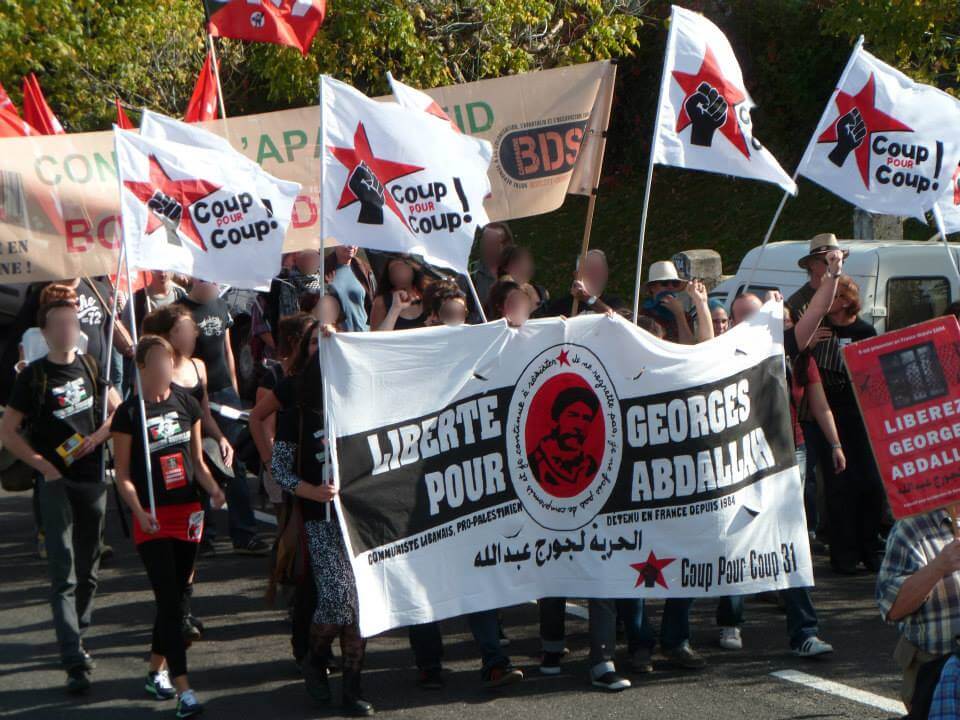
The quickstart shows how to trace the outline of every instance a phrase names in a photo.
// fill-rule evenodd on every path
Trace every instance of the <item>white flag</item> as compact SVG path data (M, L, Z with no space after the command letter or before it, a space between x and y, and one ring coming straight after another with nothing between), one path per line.
M226 152L235 152L232 144L225 138L203 129L194 124L187 123L143 108L140 125L140 136L164 140ZM246 156L239 155L246 159Z
M388 72L387 76L394 98L398 104L409 109L421 111L433 116L444 122L448 123L456 132L462 132L438 103L427 93L407 85L393 77L392 73Z
M851 57L831 100L804 154L798 172L868 212L895 215L908 215L924 220L924 214L945 193L960 159L960 102L934 87L916 83L905 75L874 57L858 45Z
M324 233L338 240L368 248L420 255L429 263L465 272L476 228L488 223L482 200L491 192L487 172L492 154L489 142L454 132L423 111L410 109L391 102L376 102L344 83L322 75L321 100L323 146L321 195Z
M751 113L754 104L745 88L740 67L728 40L721 30L702 15L673 5L658 112L658 125L654 142L654 163L713 172L775 183L792 194L796 194L796 185L769 151L765 149L753 135Z
M273 276L280 270L283 241L300 185L275 179L236 151L210 148L200 136L194 145L147 137L115 128L114 135L120 185L123 233L131 268L176 272L241 288L267 289Z
M960 164L955 169L948 185L936 203L941 213L945 229L948 234L960 232Z

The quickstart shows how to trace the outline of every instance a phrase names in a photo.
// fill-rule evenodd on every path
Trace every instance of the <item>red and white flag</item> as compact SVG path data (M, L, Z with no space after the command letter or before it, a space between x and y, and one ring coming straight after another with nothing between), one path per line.
M64 128L47 103L35 75L31 73L23 79L23 118L39 134L49 135L66 133Z
M186 122L200 122L218 119L218 112L217 84L213 68L213 62L209 51L198 77L184 117Z
M925 213L946 192L960 160L960 104L956 99L934 87L917 83L899 71L874 57L858 44L851 57L801 161L800 173L862 209L874 213L912 216L924 221Z
M118 97L115 100L117 118L116 125L122 129L131 130L136 128L126 113Z
M9 95L1 83L0 86L0 110L11 112L16 115L20 115L15 105L9 96Z
M462 132L459 128L438 103L427 93L407 85L393 77L392 73L388 72L387 76L395 101L403 107L427 113L450 125L457 132Z
M490 193L488 170L492 155L490 142L452 131L429 114L393 103L375 101L346 84L323 75L321 79L322 184L321 197L324 233L339 240L368 248L420 255L431 264L465 272L476 228L488 222L482 199Z
M754 137L751 115L754 104L745 88L741 70L730 43L722 31L703 15L673 5L658 110L658 125L654 142L654 163L724 174L775 183L788 192L796 194L796 185L769 151Z
M285 45L297 48L306 56L313 38L322 24L325 16L326 4L324 0L204 0L208 18L207 29L212 36L217 36Z
M945 231L949 234L960 232L960 164L955 169L948 185L936 204L941 214Z
M121 183L121 210L124 239L132 268L176 272L241 288L266 289L280 268L283 242L300 185L274 178L237 151L211 147L205 130L187 127L180 137L190 141L190 130L196 135L190 143L180 143L114 128L118 172Z
M18 115L10 109L0 108L0 138L9 137L20 137L39 134L27 123Z

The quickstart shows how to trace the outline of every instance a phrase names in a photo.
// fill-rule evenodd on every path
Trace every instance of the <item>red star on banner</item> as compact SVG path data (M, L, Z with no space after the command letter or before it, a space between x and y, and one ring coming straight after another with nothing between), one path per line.
M645 562L631 564L631 567L637 571L639 575L635 587L640 587L642 583L650 587L655 583L666 589L668 586L666 582L662 571L667 566L676 560L673 558L657 558L652 550ZM649 581L651 577L655 577L652 582ZM654 571L657 574L653 576Z
M374 156L362 122L358 122L354 137L354 148L341 148L328 146L329 151L349 170L347 180L343 188L337 208L339 210L360 200L349 187L349 179L353 172L361 163L365 163L385 188L391 181L424 169L423 167L386 160ZM385 203L407 228L406 220L389 191L385 191L383 195Z
M866 135L854 151L862 180L866 188L870 188L869 175L869 162L871 138L873 133L887 131L900 131L913 132L912 128L877 109L875 105L875 77L872 72L866 83L855 96L838 89L835 100L838 111L838 117L818 139L818 143L838 142L837 122L856 107L859 112L866 130Z
M746 141L736 116L735 107L746 100L746 96L742 91L723 76L716 58L711 48L707 46L699 71L694 74L673 70L672 76L684 91L685 99L696 93L701 83L706 82L720 94L728 104L726 120L719 130L746 158L750 157ZM678 134L692 123L684 105L682 104L675 129Z
M199 178L180 180L172 180L154 155L149 155L149 180L145 182L125 180L123 185L145 204L159 191L180 203L182 210L178 231L190 240L202 250L206 251L205 244L200 236L189 212L189 207L195 202L220 189L220 187ZM149 209L146 233L150 234L163 225L158 215Z
M559 352L558 357L554 358L558 361L560 367L561 366L566 365L571 366L568 357L568 351L564 349Z

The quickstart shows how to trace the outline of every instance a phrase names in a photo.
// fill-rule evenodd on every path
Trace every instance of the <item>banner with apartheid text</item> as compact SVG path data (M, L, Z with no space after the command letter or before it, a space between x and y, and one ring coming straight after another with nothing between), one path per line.
M603 61L427 90L463 132L492 142L494 157L489 173L492 193L485 203L489 219L510 219L548 212L559 207L567 194L590 194L599 177L601 135L606 126L613 89L614 64ZM119 195L111 131L0 139L0 283L15 283L109 273L115 271L118 242ZM317 146L320 118L320 108L315 106L206 122L199 125L228 139L233 146L277 178L298 183L303 187L296 201L284 249L288 251L319 246L319 166Z
M340 489L337 506L359 593L363 635L550 596L631 598L725 596L812 585L813 578L787 400L782 343L782 306L770 302L756 317L712 341L691 347L662 342L618 317L597 316L533 321L517 331L503 323L385 333L340 334L323 341L333 462Z

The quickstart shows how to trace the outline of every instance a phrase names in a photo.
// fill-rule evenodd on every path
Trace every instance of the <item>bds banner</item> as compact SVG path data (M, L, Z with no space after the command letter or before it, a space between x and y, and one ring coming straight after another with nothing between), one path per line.
M602 133L606 129L616 68L608 60L428 90L463 132L491 141L495 157L489 171L492 193L484 204L491 220L516 218L548 212L559 207L568 193L590 194L599 179ZM112 131L0 139L0 284L108 274L115 271L119 201ZM233 146L277 178L298 183L303 187L296 201L284 248L288 251L319 246L319 106L216 120L198 125L228 139Z
M960 325L952 314L852 344L843 349L844 358L894 517L899 518L923 513L960 502Z
M783 360L781 304L769 303L754 319L709 342L692 347L665 343L618 317L595 316L532 321L517 331L504 323L386 333L339 334L323 342L333 466L340 486L338 513L357 582L362 634L370 636L386 630L551 596L630 598L738 595L813 584L799 474L795 462Z

